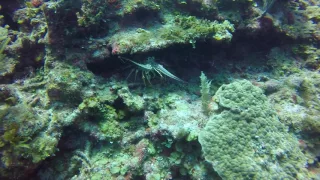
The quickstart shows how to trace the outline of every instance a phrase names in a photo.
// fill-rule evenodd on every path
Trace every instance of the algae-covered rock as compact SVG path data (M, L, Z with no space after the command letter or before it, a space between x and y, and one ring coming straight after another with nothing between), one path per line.
M51 70L48 74L47 93L48 98L51 103L56 102L63 102L67 103L80 104L83 94L82 88L83 88L87 85L92 83L93 74L88 72L84 72L79 69L74 67L67 64L61 63L56 62L54 70Z
M5 55L4 56L3 52L7 44L9 43L10 39L8 37L8 30L6 28L0 27L0 60L2 61L4 59Z
M144 103L145 103L143 98L137 95L132 94L129 90L128 87L123 87L117 91L118 95L123 101L123 102L127 107L129 111L141 111L144 107Z
M8 29L1 27L0 28L0 80L4 80L6 77L7 76L13 72L15 67L17 63L14 59L7 57L5 52L4 51L11 40L8 36Z
M237 81L228 85L224 85L217 91L215 96L219 100L219 104L222 108L222 112L216 115L212 115L204 130L200 133L199 138L206 160L210 162L218 173L223 179L306 179L307 175L304 167L306 159L298 147L298 142L279 121L275 112L260 88L254 86L246 79L241 81Z
M198 135L202 128L207 123L207 117L202 111L201 101L197 101L188 99L187 95L182 93L180 94L170 93L163 98L163 103L165 104L161 110L157 114L153 114L149 110L146 115L148 119L148 125L150 126L152 134L157 134L158 132L162 132L170 137L175 140L179 140L184 139L188 141L193 141L197 140Z
M118 54L131 53L133 54L139 52L148 52L148 51L166 48L175 44L191 44L194 46L195 41L202 41L205 39L210 39L217 42L230 41L232 38L232 34L235 30L234 25L227 20L222 22L206 20L207 19L200 19L194 16L184 16L176 15L178 16L167 15L165 18L165 24L159 27L156 27L150 30L146 29L139 28L132 30L124 32L118 33L110 37L109 36L110 40L109 44L112 48L112 54Z

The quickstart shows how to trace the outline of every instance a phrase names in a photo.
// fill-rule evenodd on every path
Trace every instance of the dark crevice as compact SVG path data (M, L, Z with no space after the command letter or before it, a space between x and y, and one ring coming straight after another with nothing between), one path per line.
M215 70L212 63L216 66L222 66L230 62L239 62L244 61L254 54L258 54L260 58L256 60L262 62L266 60L266 56L272 48L294 43L294 41L281 33L276 32L273 28L270 28L254 34L245 34L245 32L239 31L235 32L232 41L229 43L217 43L209 40L196 42L195 48L190 44L178 45L174 45L168 48L151 52L132 55L128 54L120 55L133 60L139 63L144 63L147 57L154 56L157 63L161 64L171 72L179 77L180 77L185 73L179 73L179 69L191 69L195 68L205 71L210 69L211 72ZM125 79L131 71L133 69L139 69L137 66L129 62L124 62L119 59L118 56L111 56L111 57L102 62L93 63L87 64L89 70L96 74L107 78L111 76L117 75Z
M140 28L147 29L151 27L161 23L161 21L162 21L158 11L155 11L151 9L140 8L130 14L126 14L121 20L118 20L118 21L120 28L130 28L128 27L136 28Z
M26 44L22 46L25 48L21 49L20 55L20 59L23 59L23 61L20 61L18 65L16 67L16 72L21 72L22 74L27 73L26 70L26 69L30 70L30 66L33 69L38 69L42 67L43 67L44 63L44 59L43 61L44 55L44 45L40 44L33 45L31 44L26 43Z
M9 25L11 30L17 30L19 29L19 25L13 20L14 13L17 9L22 8L17 0L1 0L0 3L1 7L0 14L4 16L4 23L5 25Z
M93 63L89 63L87 64L87 68L95 74L107 78L112 76L113 75L118 74L122 72L127 68L124 67L128 65L126 64L119 59L118 56L111 56L110 58L103 60L105 61L100 61Z

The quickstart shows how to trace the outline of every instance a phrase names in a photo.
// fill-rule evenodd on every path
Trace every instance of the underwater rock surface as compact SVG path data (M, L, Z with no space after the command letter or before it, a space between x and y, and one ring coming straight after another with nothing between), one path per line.
M139 180L200 179L204 180L221 179L319 179L320 175L320 49L320 0L283 1L271 0L167 0L158 1L138 0L0 0L0 179L98 179Z

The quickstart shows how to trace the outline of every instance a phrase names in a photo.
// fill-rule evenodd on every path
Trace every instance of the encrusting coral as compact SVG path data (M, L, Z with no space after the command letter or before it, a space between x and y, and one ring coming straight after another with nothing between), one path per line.
M305 166L306 158L299 148L297 139L288 133L284 125L279 121L275 112L260 88L253 86L248 80L240 80L219 88L215 95L215 99L221 109L221 113L217 114L211 116L207 124L199 136L199 141L202 147L206 160L210 162L214 168L223 179L283 179L306 179L308 176Z

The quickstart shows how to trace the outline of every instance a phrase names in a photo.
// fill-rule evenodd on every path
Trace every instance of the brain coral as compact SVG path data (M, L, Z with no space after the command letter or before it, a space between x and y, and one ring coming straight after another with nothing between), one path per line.
M298 146L298 141L292 135L288 133L284 125L280 123L274 111L260 88L253 86L248 80L241 80L228 85L224 85L216 92L215 96L221 109L221 113L212 115L205 127L198 137L206 160L210 162L217 173L224 179L307 179L307 174L304 167L305 163L305 158Z

